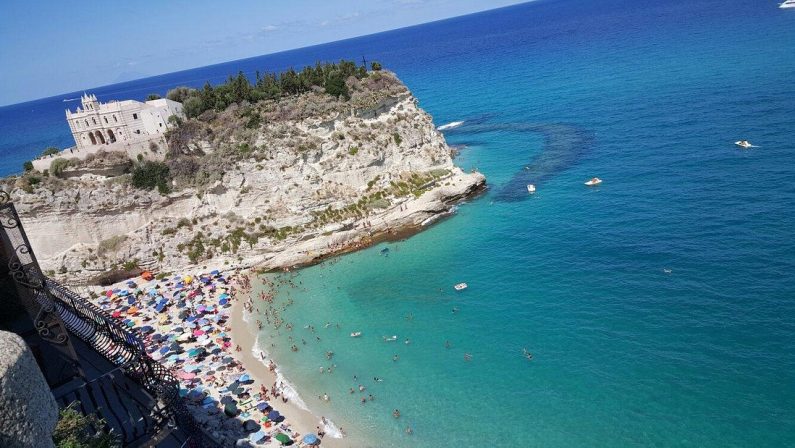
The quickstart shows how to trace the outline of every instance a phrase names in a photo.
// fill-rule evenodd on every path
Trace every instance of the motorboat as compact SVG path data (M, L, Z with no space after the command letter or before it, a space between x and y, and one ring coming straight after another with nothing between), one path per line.
M741 140L736 142L735 141L735 145L739 146L745 149L747 149L755 146L748 141L746 140Z
M795 8L795 0L785 0L784 2L780 4L779 8L784 9L791 8Z
M598 185L602 183L602 180L597 177L595 177L589 180L584 183L587 186L593 186Z
M463 283L461 283L454 285L454 289L458 291L460 291L465 289L468 287L467 283L461 282Z
M533 194L536 190L536 186L535 188L534 184L529 184L528 183L527 188L528 193Z
M357 338L360 337L362 333L360 332L353 332L349 335L353 338Z

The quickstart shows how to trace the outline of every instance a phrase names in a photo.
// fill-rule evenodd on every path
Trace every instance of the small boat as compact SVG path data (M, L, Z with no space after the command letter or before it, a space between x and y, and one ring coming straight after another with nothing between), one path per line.
M528 193L533 194L536 190L534 184L529 184L528 183L527 188Z
M467 283L461 282L463 283L461 283L454 285L454 289L458 291L460 291L465 289L468 287Z
M753 147L756 147L749 142L750 141L745 140L741 140L736 142L735 141L735 145L739 146L745 149Z
M584 183L587 186L594 186L599 184L602 183L602 180L597 177L595 177L589 180Z
M791 8L795 8L795 0L786 0L778 6L780 7L778 8L784 9Z
M353 338L356 338L361 336L362 333L360 332L353 332L349 335Z
M390 337L384 336L383 339L386 342L392 342L397 340L397 336L395 335L394 335Z

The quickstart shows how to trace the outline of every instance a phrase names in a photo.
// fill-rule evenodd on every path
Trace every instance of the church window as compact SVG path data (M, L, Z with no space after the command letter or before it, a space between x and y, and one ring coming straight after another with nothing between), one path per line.
M114 122L118 122L118 120L116 116L115 117L115 113L113 116Z
M89 124L87 119L83 121L85 121L85 126L88 126Z
M92 117L92 121L95 126L97 123L95 117Z
M108 120L106 116L104 117L103 118L106 124L108 123Z
M133 113L133 119L138 119L138 117L137 113Z

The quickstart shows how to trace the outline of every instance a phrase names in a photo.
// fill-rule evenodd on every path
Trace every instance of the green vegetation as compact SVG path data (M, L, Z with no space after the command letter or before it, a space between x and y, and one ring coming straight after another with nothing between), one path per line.
M137 259L131 259L133 260L128 260L122 264L122 269L126 271L130 271L138 268L139 267L139 263Z
M60 177L63 172L66 168L70 166L70 161L66 159L62 158L57 158L51 162L49 171L52 175L56 177Z
M44 157L58 154L60 152L59 148L51 146L47 148L42 152L42 156Z
M167 98L181 102L186 116L190 118L196 117L209 110L224 111L230 104L246 102L253 103L265 99L278 99L282 97L304 93L319 87L331 96L349 99L350 95L346 82L351 76L361 79L367 76L366 69L350 61L342 60L338 63L329 63L306 67L299 72L292 68L279 74L273 73L262 74L257 71L254 84L240 71L237 76L230 76L225 83L214 86L206 83L202 89L192 89L185 87L178 87L168 92ZM258 119L252 117L246 126L253 128L259 125Z
M31 161L25 161L23 164L24 171L27 172L31 171L34 169L33 165Z
M351 146L348 151L348 154L353 156L357 154L359 150L359 147L357 146Z
M142 189L150 190L156 187L161 194L166 194L170 191L168 183L169 181L169 167L165 163L152 161L146 161L136 165L133 169L131 181L134 187Z
M146 101L161 99L161 95L155 93L151 93L146 97Z
M109 448L119 446L112 436L101 429L105 426L105 422L94 415L95 414L84 415L75 410L75 407L79 406L79 402L72 402L70 405L62 409L59 414L59 418L52 436L55 446L59 448Z
M371 64L371 67L372 71L380 71L382 68L381 64L379 62L375 61L374 60Z
M401 145L402 141L402 139L399 134L395 132L394 134L393 132L393 138L397 146Z

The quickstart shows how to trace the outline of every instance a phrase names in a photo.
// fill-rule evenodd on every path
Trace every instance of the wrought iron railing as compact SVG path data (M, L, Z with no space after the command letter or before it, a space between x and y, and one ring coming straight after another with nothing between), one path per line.
M102 310L54 280L46 278L44 291L39 291L37 300L51 299L63 321L70 332L88 344L102 356L122 369L127 376L135 381L164 404L173 413L174 421L191 437L186 446L199 447L214 447L218 444L208 436L197 423L179 395L179 383L169 370L145 354L145 346L138 337L124 329Z
M42 273L8 192L0 191L0 241L7 250L9 274L19 286L31 292L32 300L22 300L32 318L35 328L42 338L55 344L69 344L66 330L84 342L104 358L122 370L126 376L138 384L162 404L162 409L168 414L165 419L158 418L154 421L164 424L171 419L189 436L184 446L200 448L219 446L198 424L179 395L179 382L169 371L146 354L144 344L139 338L122 327L101 309Z

